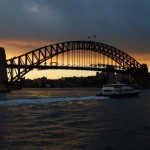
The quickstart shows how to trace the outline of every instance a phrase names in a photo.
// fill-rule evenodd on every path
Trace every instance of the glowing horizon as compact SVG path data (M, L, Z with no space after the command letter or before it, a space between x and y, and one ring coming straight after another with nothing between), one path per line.
M149 49L150 45L149 38L150 33L149 26L150 22L149 15L150 11L149 7L150 5L150 1L146 0L142 0L130 1L132 0L121 1L115 0L115 2L111 0L105 1L89 1L85 0L67 1L42 0L38 1L33 0L19 1L6 0L6 1L0 0L0 11L1 9L0 18L1 22L0 29L0 47L5 47L7 59L14 57L44 46L67 41L85 40L97 41L101 43L105 43L113 46L123 51L128 54L140 63L146 63L150 72L150 54ZM53 71L53 75L49 75L49 78L55 78L57 73L56 71ZM82 76L91 73L83 72L78 72L77 74ZM59 73L60 75L66 72L66 77L68 73L64 69L63 73ZM35 76L35 71L33 71L30 76Z
M39 41L35 41L17 40L8 40L4 39L6 40L1 41L3 40L0 41L2 47L4 47L6 52L6 57L7 59L11 58L15 56L19 56L20 55L38 48L53 44L58 43L58 42ZM29 72L25 77L26 78L34 79L35 78L39 78L44 76L50 79L57 79L63 77L84 76L87 76L94 75L97 73L93 71L83 71L77 70L79 71L71 70L46 70L40 71L35 69L35 70ZM150 62L149 60L150 54L148 55L149 54L136 53L130 52L130 54L128 54L140 63L143 64L147 64L149 70L150 72ZM13 52L12 50L13 48Z

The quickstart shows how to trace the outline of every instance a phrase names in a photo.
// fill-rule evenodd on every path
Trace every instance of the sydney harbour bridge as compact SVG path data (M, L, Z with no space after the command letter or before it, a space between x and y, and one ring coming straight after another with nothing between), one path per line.
M141 64L132 57L126 53L112 46L103 43L92 41L68 41L66 42L58 43L47 46L42 47L31 51L16 57L6 60L6 64L7 72L8 82L20 81L26 74L34 69L44 70L49 69L59 69L80 70L90 70L97 71L118 72L124 74L129 74L134 77L138 75L144 74L148 72L145 66L146 65Z

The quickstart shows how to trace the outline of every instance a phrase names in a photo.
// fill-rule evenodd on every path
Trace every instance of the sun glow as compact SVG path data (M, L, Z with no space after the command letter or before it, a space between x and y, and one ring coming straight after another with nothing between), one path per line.
M147 66L150 73L150 54L149 53L145 54L141 53L131 53L130 56L131 56L135 59L140 63L143 64L147 64Z
M13 58L11 57L18 56L25 53L33 50L37 48L43 47L44 46L49 45L56 42L52 41L44 41L38 40L40 41L26 40L22 40L12 39L14 40L10 39L12 40L8 39L0 39L0 45L2 48L3 46L6 52L6 59Z
M13 39L15 40L6 39L2 39L4 40L0 40L0 46L5 48L6 54L6 59L12 58L13 57L18 56L25 53L41 47L49 45L56 43L55 41L40 41L21 40ZM25 77L27 78L31 78L31 79L35 78L39 78L44 76L50 79L55 79L63 77L81 76L88 76L97 74L94 72L96 71L86 71L64 70L36 70L36 69L34 70L29 72ZM150 59L150 54L132 53L129 54L129 55L136 59L139 63L143 64L147 64L150 72L150 64L149 57ZM81 60L76 60L78 64L81 64L79 63L83 61ZM66 63L65 61L64 63ZM89 64L89 61L88 62Z

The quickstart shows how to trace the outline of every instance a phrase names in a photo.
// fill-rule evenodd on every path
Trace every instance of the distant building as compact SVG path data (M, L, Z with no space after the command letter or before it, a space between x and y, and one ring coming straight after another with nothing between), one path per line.
M46 77L41 77L43 78L38 78L33 80L33 84L37 86L38 87L48 87L48 81Z

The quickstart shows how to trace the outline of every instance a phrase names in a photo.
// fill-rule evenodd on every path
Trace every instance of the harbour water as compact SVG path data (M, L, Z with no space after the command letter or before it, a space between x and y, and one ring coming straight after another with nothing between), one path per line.
M96 96L97 89L81 89L46 89L24 89L7 93L0 94L0 149L20 150L34 150L38 149L55 150L106 150L149 150L150 148L150 89L142 89L139 97L126 98L120 99L111 99L107 97L98 97Z

